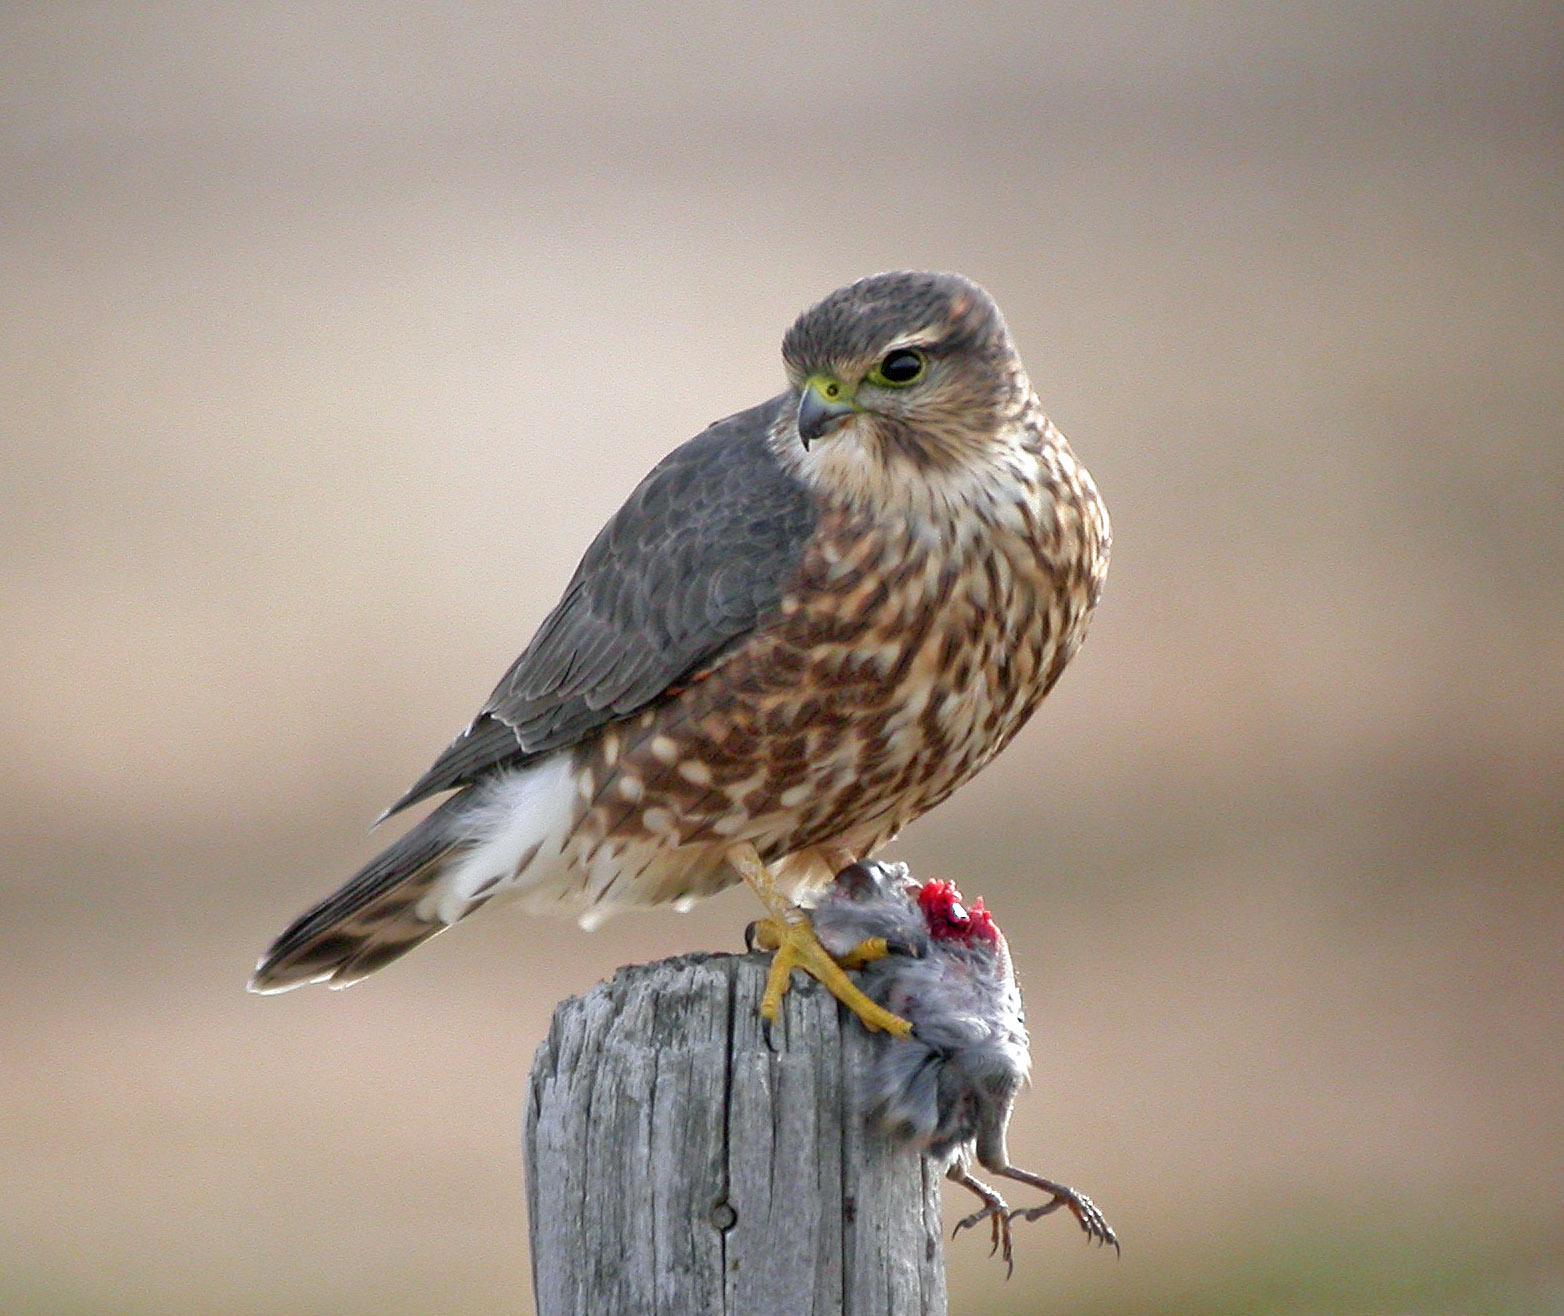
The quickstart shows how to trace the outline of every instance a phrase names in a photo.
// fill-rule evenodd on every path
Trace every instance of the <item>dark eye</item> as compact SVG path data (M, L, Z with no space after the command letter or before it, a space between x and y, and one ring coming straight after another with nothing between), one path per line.
M947 921L956 928L963 928L969 925L970 917L965 907L958 903L953 902L950 906L947 916Z
M869 374L870 383L896 388L909 386L922 377L926 369L927 360L922 352L912 349L898 349L888 353Z

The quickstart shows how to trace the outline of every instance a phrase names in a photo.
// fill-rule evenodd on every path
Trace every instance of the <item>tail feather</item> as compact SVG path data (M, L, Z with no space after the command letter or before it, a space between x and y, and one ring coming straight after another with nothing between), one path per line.
M337 987L349 986L455 923L496 895L546 892L548 900L582 899L583 875L574 871L566 849L584 808L573 758L555 755L488 778L453 795L368 864L341 889L297 919L268 950L249 981L252 992L275 993L314 981Z
M333 987L347 987L450 926L426 899L451 863L465 852L463 829L458 823L471 806L464 793L451 798L365 866L338 891L303 914L279 936L259 962L249 982L250 991L269 994L316 982L327 982Z

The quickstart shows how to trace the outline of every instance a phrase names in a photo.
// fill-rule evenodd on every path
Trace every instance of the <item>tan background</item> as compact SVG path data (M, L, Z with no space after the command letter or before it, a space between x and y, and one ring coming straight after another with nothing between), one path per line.
M1026 1229L1010 1285L970 1237L949 1249L956 1312L1470 1313L1564 1311L1564 897L1561 886L1564 283L1560 10L1552 5L896 6L746 15L710 4L528 16L523 7L44 5L0 8L0 991L0 1308L32 1312L527 1311L518 1128L525 1072L552 1003L628 960L736 943L753 907L731 891L693 914L628 917L594 935L492 912L351 993L247 998L241 982L265 940L372 851L363 829L465 720L544 613L591 534L657 456L709 421L776 391L780 333L800 307L852 276L895 265L962 269L998 296L1054 415L1098 476L1116 519L1115 565L1095 634L1049 706L1000 764L905 836L896 853L987 896L1010 932L1029 992L1038 1074L1012 1135L1023 1161L1089 1189L1127 1241L1117 1265L1056 1220Z

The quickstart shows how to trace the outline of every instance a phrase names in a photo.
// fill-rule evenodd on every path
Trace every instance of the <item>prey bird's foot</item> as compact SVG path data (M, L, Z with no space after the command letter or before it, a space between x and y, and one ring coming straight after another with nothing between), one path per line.
M1053 1194L1051 1201L1040 1206L1014 1210L1008 1214L1011 1221L1018 1217L1029 1223L1064 1207L1071 1212L1090 1241L1113 1246L1117 1254L1121 1251L1119 1240L1101 1212L1087 1196L1067 1186L1049 1183L1045 1189Z
M789 991L792 969L798 968L818 980L871 1031L885 1031L896 1037L909 1037L913 1028L908 1022L877 1004L852 983L841 965L824 949L807 920L772 919L759 920L753 927L752 946L773 952L773 960L759 1011L768 1024L774 1023L779 1013L783 996ZM872 941L862 944L845 959L853 968L882 957L887 952L882 940L876 954Z
M1011 1228L1012 1213L1003 1198L994 1193L991 1200L986 1199L983 1207L959 1221L952 1232L952 1239L964 1229L974 1227L986 1219L991 1222L991 1242L990 1257L998 1253L1007 1268L1007 1280L1013 1273L1014 1267Z

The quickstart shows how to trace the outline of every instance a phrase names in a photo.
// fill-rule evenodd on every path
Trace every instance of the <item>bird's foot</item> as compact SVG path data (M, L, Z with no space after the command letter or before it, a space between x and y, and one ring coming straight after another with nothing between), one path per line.
M844 956L838 957L836 962L845 969L854 970L863 968L891 954L891 949L886 939L882 937L872 937L861 942Z
M974 1227L986 1219L991 1222L991 1242L990 1257L998 1253L1007 1267L1007 1279L1013 1272L1014 1266L1010 1222L1013 1215L1004 1199L990 1189L978 1194L984 1198L984 1207L960 1220L952 1231L952 1239L964 1229Z
M1014 1210L1009 1213L1009 1219L1013 1220L1018 1217L1028 1222L1034 1221L1063 1207L1068 1208L1090 1240L1101 1245L1112 1245L1117 1253L1121 1251L1119 1240L1101 1212L1087 1196L1067 1186L1045 1181L1039 1184L1052 1194L1052 1200L1040 1206Z
M790 988L792 969L799 968L821 983L871 1031L885 1031L897 1037L911 1036L911 1024L872 1001L847 976L844 968L857 968L884 957L889 951L884 939L876 938L864 942L838 961L822 946L808 920L802 917L763 919L752 926L751 945L774 954L759 1012L769 1025L776 1021L783 997Z

